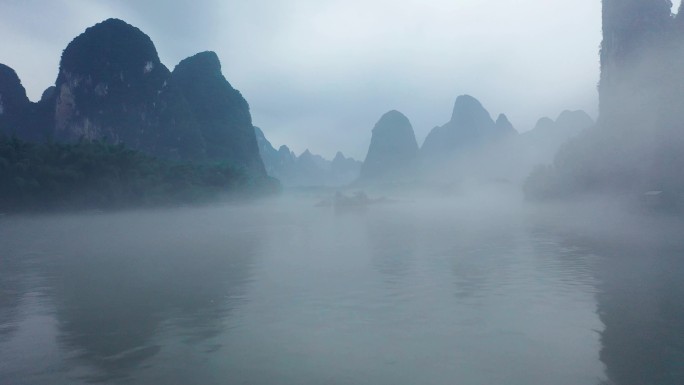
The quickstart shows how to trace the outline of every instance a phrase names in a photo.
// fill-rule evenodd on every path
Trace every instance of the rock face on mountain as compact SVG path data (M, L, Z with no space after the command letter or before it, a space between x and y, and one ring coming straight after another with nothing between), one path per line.
M261 129L255 126L254 128L255 132L255 136L260 156L264 164L266 173L271 176L275 177L283 167L283 158L280 152L274 148ZM286 151L288 157L291 154L288 148Z
M670 62L672 50L672 39L677 33L671 11L672 4L670 0L606 0L602 1L603 40L601 46L601 77L599 85L599 92L601 115L600 119L616 119L630 115L642 115L647 112L641 107L646 103L650 104L655 93L673 79L664 77L669 65L677 72L679 67ZM683 18L681 14L677 19Z
M52 106L54 102L54 88L47 89L38 103L34 103L29 100L23 87L15 71L6 65L0 64L0 134L11 135L27 141L37 141L44 140L51 136L52 130Z
M443 126L434 128L425 139L421 152L424 158L449 156L454 154L457 150L485 143L490 140L515 134L515 131L505 115L499 117L498 123L493 120L488 112L477 99L468 95L461 95L456 100L450 121Z
M385 181L405 177L415 165L418 154L418 147L413 128L408 118L398 111L394 110L383 115L373 128L370 146L365 160L361 169L360 181Z
M215 52L202 52L180 62L172 72L170 82L171 86L177 87L187 100L189 109L204 140L206 158L211 161L219 161L223 160L244 165L249 169L260 172L265 172L262 160L259 155L255 133L250 114L248 104L239 92L232 87L222 74L220 62Z
M528 181L526 190L530 198L552 198L588 192L638 196L647 191L663 191L677 199L684 208L684 180L681 176L681 170L684 166L684 133L683 129L684 111L681 107L684 102L684 75L679 68L684 60L684 14L672 15L670 0L603 0L603 41L601 47L601 77L599 85L599 119L595 128L584 132L577 138L561 148L552 167L536 171Z
M29 109L30 102L26 95L26 92L14 70L6 65L0 64L0 133L11 134L19 134L24 127L23 121Z
M681 170L684 166L684 110L681 106L684 102L684 74L681 70L681 64L684 60L684 30L682 26L684 13L673 16L671 12L672 3L668 0L604 0L603 5L603 38L601 54L601 78L599 86L600 106L599 124L595 135L585 139L594 144L595 150L578 149L578 157L584 161L607 159L605 163L615 164L613 171L605 170L605 175L584 175L588 179L602 179L608 181L604 186L612 185L611 189L630 189L634 191L660 190L678 194L684 204L684 180L681 176ZM577 165L577 169L583 168L589 172L595 172L598 168ZM562 156L565 161L574 150L569 150ZM613 159L606 158L606 154L612 154Z
M260 153L269 176L279 179L284 186L293 187L323 186L334 187L346 186L358 178L361 166L361 162L346 157L339 151L333 160L329 161L318 155L313 154L308 150L304 151L298 158L285 144L276 150L266 138L261 129L255 127L257 141Z
M166 158L204 162L226 162L246 169L255 175L265 176L265 170L259 154L248 105L242 95L230 85L223 75L218 57L214 52L203 52L184 60L171 72L161 63L156 49L150 38L140 30L118 19L109 19L88 29L69 44L62 54L59 73L55 86L47 89L39 103L30 103L13 70L4 67L0 68L0 87L8 88L1 93L3 110L8 112L0 121L2 131L8 131L10 124L28 140L42 140L49 137L57 141L98 140L124 144L135 149Z
M155 47L150 38L138 29L120 20L110 19L89 28L73 40L63 52L56 84L55 127L56 140L101 139L125 143L134 148L148 150L157 131L159 130L155 105L159 92L164 86L169 77L169 70L161 64Z

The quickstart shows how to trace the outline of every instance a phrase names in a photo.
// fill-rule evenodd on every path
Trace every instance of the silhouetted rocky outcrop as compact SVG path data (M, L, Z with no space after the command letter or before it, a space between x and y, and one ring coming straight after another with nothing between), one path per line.
M214 52L203 52L183 60L171 73L161 62L152 40L140 30L118 19L109 19L88 29L72 41L63 52L56 85L47 89L38 103L29 102L16 74L6 66L0 67L0 93L1 97L0 132L14 133L26 140L38 141L50 138L59 141L96 140L124 144L131 148L161 157L186 161L228 163L247 170L251 175L265 176L265 170L258 150L248 104L239 92L233 88L223 75L218 57Z
M600 113L596 128L584 132L563 147L558 153L552 167L537 170L528 181L526 190L531 198L557 198L569 195L597 192L637 197L649 191L664 191L684 204L684 179L680 176L684 164L684 111L681 107L684 102L684 78L679 67L684 57L684 31L681 26L683 15L672 17L670 0L603 0L603 40L601 48Z
M271 175L278 175L277 178L285 181L291 181L293 177L297 174L296 169L297 157L295 153L286 145L281 145L277 152L278 157L274 169L275 173Z
M275 177L279 170L283 168L282 164L281 153L275 149L265 136L262 130L258 127L254 127L256 140L259 152L265 167L267 174ZM289 148L287 151L287 155L289 155Z
M432 157L438 157L451 156L457 153L459 149L467 148L485 143L489 140L511 133L506 124L507 118L503 118L498 126L489 113L478 100L469 95L461 95L456 100L450 121L443 126L434 128L426 138L421 150L423 156L427 158Z
M0 64L0 133L20 135L25 127L24 119L30 107L30 102L23 87L19 78L14 70L6 65Z
M518 132L505 114L500 114L495 122L479 101L470 95L462 95L456 98L450 121L444 125L433 129L426 138L420 151L421 159L421 175L428 184L439 186L451 191L454 186L471 182L475 184L488 183L492 181L510 181L526 164L517 149L520 145Z
M203 52L179 62L171 75L170 84L177 87L188 102L189 109L204 141L206 158L211 161L227 161L245 166L249 169L261 173L265 172L262 160L259 156L254 128L252 122L248 104L241 94L230 85L221 72L221 66L217 55L213 52Z
M120 20L110 19L89 28L73 40L63 52L56 84L55 127L56 140L105 139L115 142L122 142L134 148L148 150L159 129L155 104L159 94L169 77L169 71L161 63L155 47L150 38L138 29Z
M361 169L360 179L365 182L376 181L390 181L398 179L404 179L413 172L418 154L418 147L413 128L408 118L398 111L394 110L383 115L372 130L372 138L366 158Z
M671 10L672 5L670 0L604 0L602 17L603 27L603 40L601 46L601 77L599 85L600 109L600 119L613 120L632 117L640 117L649 112L643 108L652 104L657 89L662 88L667 80L663 74L669 64L665 54L671 48L670 43L675 31Z
M28 141L38 141L47 139L52 133L52 109L54 105L54 87L47 88L40 101L36 103L31 102L28 98L19 78L14 70L6 65L0 64L0 134L15 136L20 139Z
M514 127L505 114L500 114L495 122L495 126L497 134L505 135L509 135L509 136L518 134L517 130Z

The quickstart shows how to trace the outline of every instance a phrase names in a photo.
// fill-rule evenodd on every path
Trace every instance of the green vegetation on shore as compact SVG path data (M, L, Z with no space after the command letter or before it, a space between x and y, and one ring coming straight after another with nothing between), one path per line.
M32 143L0 136L0 212L39 211L69 209L112 209L130 207L159 206L208 202L229 195L255 195L276 192L280 184L272 178L254 177L247 170L224 163L202 164L162 160L128 148L121 144L110 144L99 141L80 141L72 144L60 143Z

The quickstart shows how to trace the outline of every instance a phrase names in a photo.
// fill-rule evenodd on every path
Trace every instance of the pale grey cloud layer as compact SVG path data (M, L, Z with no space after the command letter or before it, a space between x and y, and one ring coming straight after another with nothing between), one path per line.
M62 49L88 26L110 17L119 17L143 30L154 40L163 62L171 68L183 58L203 50L215 50L222 60L225 77L249 100L255 124L261 126L274 145L289 144L297 153L309 148L330 158L338 150L362 159L369 143L371 127L390 108L402 111L411 119L420 143L433 126L444 124L449 119L453 102L458 94L469 93L481 100L494 116L504 111L519 130L528 130L541 115L555 117L564 109L584 109L594 116L597 108L598 54L601 26L601 0L228 0L187 1L137 0L0 0L0 32L4 38L0 50L0 61L16 69L33 100L38 98L42 90L54 82Z

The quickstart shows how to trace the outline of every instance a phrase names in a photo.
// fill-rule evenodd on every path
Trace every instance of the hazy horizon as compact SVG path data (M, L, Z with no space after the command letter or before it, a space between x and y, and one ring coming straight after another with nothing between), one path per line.
M505 112L518 131L528 131L540 117L556 118L561 111L583 109L595 118L597 113L598 51L601 38L601 1L587 0L572 2L529 0L520 2L432 1L427 4L412 0L396 4L383 0L368 2L335 0L322 4L312 1L205 2L200 8L187 1L165 8L157 1L107 3L100 1L59 0L47 4L34 1L8 1L0 5L0 32L11 37L0 49L0 61L16 70L33 101L56 79L61 52L72 39L90 26L110 17L120 18L141 29L153 39L163 63L171 69L182 59L202 50L215 50L222 61L224 75L250 104L254 124L260 127L276 148L284 143L298 154L307 149L331 159L338 150L361 161L366 156L372 128L382 114L394 108L409 116L420 145L431 128L448 122L455 98L462 93L477 97L494 117Z

